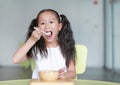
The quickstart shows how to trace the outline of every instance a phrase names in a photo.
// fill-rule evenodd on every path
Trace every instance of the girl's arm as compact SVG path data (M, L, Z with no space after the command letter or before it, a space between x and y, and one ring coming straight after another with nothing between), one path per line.
M13 63L17 64L22 62L23 61L27 59L27 56L26 55L29 50L35 43L35 41L33 41L30 37L20 48L16 51L13 57Z
M71 61L68 68L67 67L67 72L64 72L64 69L60 69L59 72L59 78L61 79L70 78L74 79L76 76L76 71L75 66L73 61L71 59Z
M27 59L27 54L26 56L27 53L34 44L40 39L41 35L41 34L40 30L34 30L32 33L32 34L28 40L16 51L13 57L13 63L17 64L22 62Z

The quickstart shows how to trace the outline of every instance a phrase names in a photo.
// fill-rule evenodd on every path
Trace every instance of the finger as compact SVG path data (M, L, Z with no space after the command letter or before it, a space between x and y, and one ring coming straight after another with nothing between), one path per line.
M36 27L34 27L35 31L39 34L44 34L44 31L40 30L40 28Z
M63 75L59 75L58 79L59 78L60 79L64 79L65 78L64 73Z
M60 72L64 72L65 70L65 68L62 68L58 71Z
M33 33L39 34L43 33L39 30L37 29L33 31L35 32Z

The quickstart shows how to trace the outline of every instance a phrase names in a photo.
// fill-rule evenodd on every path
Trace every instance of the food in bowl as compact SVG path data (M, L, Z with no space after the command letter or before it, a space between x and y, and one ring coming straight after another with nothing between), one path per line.
M51 70L47 70L45 71L40 71L39 74L41 80L48 81L53 81L58 79L58 76L59 72L57 71Z

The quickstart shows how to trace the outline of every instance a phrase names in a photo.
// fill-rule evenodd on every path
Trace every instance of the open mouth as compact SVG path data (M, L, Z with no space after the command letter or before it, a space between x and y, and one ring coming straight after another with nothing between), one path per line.
M48 37L50 37L52 35L52 31L45 31L47 32L42 32Z

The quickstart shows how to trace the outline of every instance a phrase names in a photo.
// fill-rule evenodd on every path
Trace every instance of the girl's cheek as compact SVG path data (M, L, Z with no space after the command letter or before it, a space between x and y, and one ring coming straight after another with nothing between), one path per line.
M38 26L40 30L44 30L44 26Z

